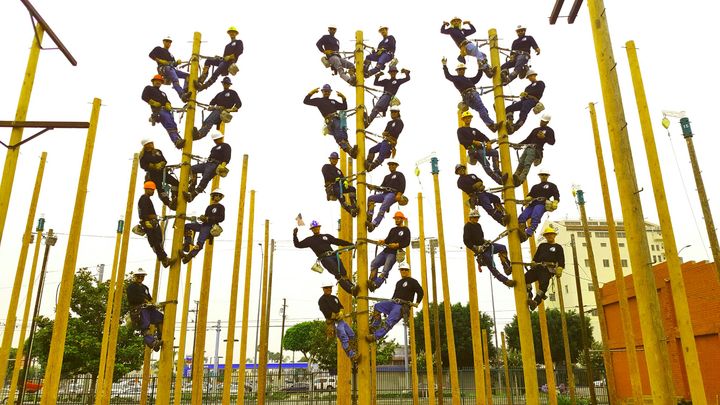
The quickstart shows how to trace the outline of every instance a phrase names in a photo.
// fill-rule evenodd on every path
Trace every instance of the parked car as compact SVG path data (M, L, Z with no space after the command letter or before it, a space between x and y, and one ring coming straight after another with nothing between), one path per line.
M606 383L605 379L601 379L601 380L594 381L593 383L596 388L606 387Z
M291 385L285 387L281 389L281 391L286 392L308 392L310 389L310 385L307 383L298 382Z
M313 385L313 390L333 390L337 387L336 381L336 377L332 376L326 377L319 377L314 380Z

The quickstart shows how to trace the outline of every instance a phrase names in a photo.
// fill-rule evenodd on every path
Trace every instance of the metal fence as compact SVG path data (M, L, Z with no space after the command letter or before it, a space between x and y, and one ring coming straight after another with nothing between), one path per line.
M287 370L279 377L276 370L270 370L267 381L266 403L309 405L335 404L337 381L335 376L325 372L309 372L305 370ZM376 387L377 404L388 405L412 404L411 372L401 371L378 371ZM512 400L508 397L504 369L491 369L491 388L494 404L523 404L525 395L523 369L510 369L510 393ZM95 396L92 387L92 379L88 376L61 380L57 404L93 404ZM113 384L111 404L138 404L140 397L141 378L137 376L127 376ZM222 375L206 375L204 377L203 404L221 404L223 390ZM465 369L458 372L462 405L475 403L475 390L473 369ZM576 390L579 405L590 398L590 389L586 370L577 368L575 372ZM246 391L245 404L254 404L256 400L256 370L247 371L245 385ZM609 404L603 371L596 373L594 384L599 404ZM419 371L419 404L427 404L429 392L425 372ZM182 395L181 404L191 404L192 378L183 378L177 382L182 384ZM542 388L545 383L545 369L538 369L538 381L540 388L540 404L547 403L547 390ZM447 404L451 395L448 370L444 370L442 387L444 400ZM564 368L555 371L556 382L561 392L568 384ZM155 376L148 386L148 404L154 404L157 390ZM39 404L41 392L26 394L24 404ZM237 394L237 375L233 375L230 390L233 405ZM0 398L3 404L9 387L5 386L0 393ZM441 386L436 382L435 390L437 394Z

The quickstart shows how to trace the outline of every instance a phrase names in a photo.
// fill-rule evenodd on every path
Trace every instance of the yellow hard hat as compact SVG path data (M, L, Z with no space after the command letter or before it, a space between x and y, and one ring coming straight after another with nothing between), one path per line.
M236 32L237 33L239 32L236 26L230 26L227 30L228 33L232 31Z
M469 117L473 117L473 113L472 115L471 111L467 110L468 111L464 111L461 115L461 118Z
M549 234L553 234L557 235L557 231L550 226L547 226L543 232L543 235Z

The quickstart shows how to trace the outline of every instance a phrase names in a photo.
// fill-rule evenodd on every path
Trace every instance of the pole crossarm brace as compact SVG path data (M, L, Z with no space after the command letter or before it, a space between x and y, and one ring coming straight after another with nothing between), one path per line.
M90 122L76 122L72 121L68 122L62 121L0 121L0 127L23 128L44 128L43 130L30 136L30 137L12 145L8 145L0 140L2 145L9 149L15 149L24 144L48 131L58 128L70 128L85 129L89 128Z
M44 31L47 32L50 37L57 46L57 48L65 55L68 60L73 66L77 66L77 62L72 55L59 38L50 27L48 24L34 7L28 0L20 0L27 9L31 15L31 19L36 20L41 26Z

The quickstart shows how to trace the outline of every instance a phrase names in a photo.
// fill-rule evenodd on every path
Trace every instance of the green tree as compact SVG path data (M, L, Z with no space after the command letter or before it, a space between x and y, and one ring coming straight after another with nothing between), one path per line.
M561 315L559 309L546 309L548 331L551 354L554 362L564 364L565 357L562 333ZM580 319L579 314L574 311L567 311L566 316L568 327L568 335L570 346L571 361L574 363L578 362L581 345L581 338ZM544 364L542 345L538 312L534 311L531 315L536 362L540 364ZM509 348L515 350L520 351L520 345L517 315L510 324L506 325L504 330ZM587 335L592 339L592 328L588 318L585 318L585 327Z
M66 377L85 374L91 374L93 378L91 390L93 394L100 361L100 354L109 282L99 283L89 271L81 269L76 273L73 292L71 300L71 312L68 324L61 376ZM115 381L132 370L137 370L142 366L144 349L143 340L136 336L131 328L124 325L120 325L118 336L114 375ZM53 327L53 322L46 318L39 322L33 346L33 356L41 364L47 364L49 350ZM128 308L124 290L121 311L121 323Z
M456 357L458 367L469 367L473 366L473 353L469 305L465 305L457 303L452 306L452 318L455 341ZM492 341L494 324L491 317L487 314L481 311L479 312L481 329L487 330L488 337L489 353L490 358L494 358L496 354L496 349ZM418 310L415 316L415 336L417 349L418 353L425 353L425 345L423 327L423 312ZM441 334L442 349L441 353L443 364L445 365L449 364L448 350L445 335L445 320L443 307L444 303L439 303L439 323ZM431 314L430 325L432 340L434 337L434 314L435 306L431 303L429 309ZM433 347L436 347L436 342L433 341Z

